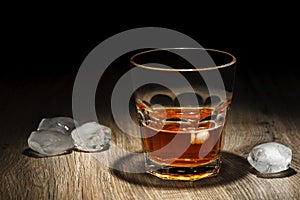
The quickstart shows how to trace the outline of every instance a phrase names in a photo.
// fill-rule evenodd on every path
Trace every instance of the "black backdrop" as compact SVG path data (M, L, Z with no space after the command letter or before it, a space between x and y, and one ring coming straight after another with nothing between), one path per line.
M267 75L276 74L284 74L285 70L299 72L298 61L299 32L297 28L297 21L296 12L285 10L285 14L276 11L270 12L251 10L245 13L242 9L239 13L234 13L230 17L225 14L213 17L202 15L189 16L174 18L172 16L143 19L136 18L123 18L122 15L114 17L96 14L92 16L83 17L83 13L78 12L76 16L66 14L62 15L49 11L45 13L41 11L30 16L30 12L13 17L5 18L2 27L2 48L1 80L13 80L23 78L30 78L34 76L45 76L72 72L76 73L86 55L97 45L105 39L120 32L133 28L151 26L170 28L188 35L195 39L204 47L226 50L234 54L238 58L239 70L254 69Z

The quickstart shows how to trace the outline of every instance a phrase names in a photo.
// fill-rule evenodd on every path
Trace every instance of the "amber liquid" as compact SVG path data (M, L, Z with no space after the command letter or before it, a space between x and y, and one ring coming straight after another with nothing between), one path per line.
M151 110L146 112L148 116L148 120L141 123L142 134L144 147L148 158L155 163L166 166L183 167L195 167L205 165L214 161L215 161L220 154L221 148L224 123L219 123L214 120L212 116L216 114L213 109L202 107L204 108L168 108L164 107Z

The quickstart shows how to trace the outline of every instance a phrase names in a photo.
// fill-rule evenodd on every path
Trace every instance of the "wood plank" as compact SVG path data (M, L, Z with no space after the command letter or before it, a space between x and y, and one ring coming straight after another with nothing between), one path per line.
M1 82L1 89L5 96L0 99L1 120L0 135L0 181L0 199L300 199L299 184L300 157L298 149L300 144L299 127L300 118L298 101L300 80L293 73L289 73L283 78L276 74L271 75L263 74L259 76L255 70L245 70L238 73L234 102L229 113L225 139L223 165L219 176L194 182L164 181L147 174L139 173L130 173L112 169L102 164L97 158L105 158L105 152L93 154L78 152L55 157L41 158L29 157L21 153L27 148L27 139L31 131L35 129L41 117L62 116L71 116L71 98L73 75L53 77L46 79L38 78L18 83ZM290 147L293 152L293 158L290 169L279 177L259 177L245 159L252 147L258 143L273 141L282 143ZM135 139L117 128L111 120L111 116L104 116L102 120L113 128L113 141L118 147L133 151L141 151L139 139ZM121 168L136 168L141 167L141 156L121 156L122 160L116 160L114 164Z

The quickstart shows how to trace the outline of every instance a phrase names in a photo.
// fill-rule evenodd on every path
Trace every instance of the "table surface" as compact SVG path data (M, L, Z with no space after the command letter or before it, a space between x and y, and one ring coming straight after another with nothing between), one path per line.
M108 156L105 152L94 153L74 152L56 157L36 158L28 155L27 139L31 131L35 130L40 120L45 117L66 116L72 116L72 90L75 74L63 74L55 76L43 76L27 79L26 78L12 81L6 80L1 81L0 88L2 94L0 100L0 115L1 119L0 134L0 181L0 199L300 199L300 193L300 156L299 152L300 136L300 121L298 97L300 97L300 80L296 73L274 74L265 73L260 75L259 70L238 70L233 103L228 118L224 148L222 169L218 176L193 182L165 181L144 173L133 173L139 166L138 162L140 154L126 155L107 166L101 161ZM293 153L290 169L282 173L268 176L259 174L248 164L246 157L253 146L270 141L279 142L291 148ZM96 104L99 115L100 122L111 127L113 131L112 143L123 149L135 152L140 152L141 148L139 139L127 134L132 131L128 126L128 132L120 130L106 112L109 107L108 100L101 96L95 99L102 104ZM103 88L109 90L108 86Z

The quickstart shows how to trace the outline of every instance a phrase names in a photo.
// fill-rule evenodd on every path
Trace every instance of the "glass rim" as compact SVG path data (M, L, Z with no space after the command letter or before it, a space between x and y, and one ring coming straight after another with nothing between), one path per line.
M143 51L135 54L130 58L130 63L134 65L135 66L143 68L152 70L167 71L181 72L194 71L205 71L217 69L224 68L231 66L235 64L237 60L235 56L232 54L228 52L221 50L214 49L210 48L186 47L177 47L175 48L157 48L150 50ZM135 58L140 55L157 51L164 51L166 50L203 50L209 52L209 51L214 52L220 53L228 56L231 57L231 61L221 65L212 66L208 66L200 68L200 66L198 67L187 69L179 68L181 69L168 68L164 68L154 67L147 65L143 64L139 64L134 61L134 57Z

